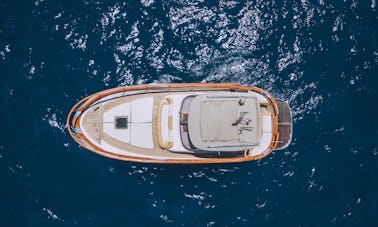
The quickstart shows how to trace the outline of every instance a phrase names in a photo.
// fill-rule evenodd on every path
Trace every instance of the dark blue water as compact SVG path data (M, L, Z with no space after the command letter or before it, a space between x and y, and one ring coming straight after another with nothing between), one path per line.
M48 226L55 225L72 226L244 226L259 225L282 226L378 226L378 110L377 106L378 68L378 18L376 0L332 1L328 0L275 1L200 1L182 0L161 2L156 0L127 1L63 0L0 0L0 226ZM101 157L81 148L70 138L65 127L65 119L68 111L79 99L98 91L113 87L137 84L202 81L221 82L237 82L266 89L276 97L287 100L293 109L294 125L293 143L287 149L275 152L265 159L255 162L216 165L157 165L120 162Z

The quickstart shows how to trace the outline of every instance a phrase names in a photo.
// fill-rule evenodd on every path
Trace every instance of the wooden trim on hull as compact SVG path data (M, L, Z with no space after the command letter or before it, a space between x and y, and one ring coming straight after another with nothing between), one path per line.
M93 152L106 157L119 160L136 162L149 163L172 164L199 164L220 163L241 162L261 159L262 158L270 154L276 147L279 140L278 125L278 107L275 99L267 92L259 88L244 86L234 83L183 83L181 84L162 84L140 85L121 87L105 90L91 95L84 98L74 105L72 109L69 112L66 125L69 133L76 142L83 147ZM81 115L85 110L97 101L105 97L116 93L143 90L162 90L163 93L165 89L173 89L186 89L190 91L204 90L209 89L219 90L224 89L234 91L242 91L246 92L251 91L264 95L272 103L274 110L274 114L272 114L273 128L272 141L267 151L260 155L230 158L203 158L193 157L193 159L174 159L172 158L162 159L132 156L117 154L102 149L94 144L83 134L79 124Z

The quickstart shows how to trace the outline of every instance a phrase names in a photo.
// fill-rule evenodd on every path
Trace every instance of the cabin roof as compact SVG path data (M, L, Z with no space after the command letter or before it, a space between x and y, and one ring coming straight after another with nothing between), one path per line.
M260 107L257 100L253 95L247 94L244 96L237 95L230 93L218 93L213 95L209 94L199 95L194 98L190 105L188 121L189 135L191 141L194 146L200 150L219 151L237 151L250 149L259 144L260 138Z

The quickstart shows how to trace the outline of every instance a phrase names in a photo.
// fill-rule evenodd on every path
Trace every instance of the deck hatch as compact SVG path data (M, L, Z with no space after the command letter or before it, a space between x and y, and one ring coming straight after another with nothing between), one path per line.
M113 119L115 119L115 128L118 129L127 129L128 127L128 117L126 116L117 116Z

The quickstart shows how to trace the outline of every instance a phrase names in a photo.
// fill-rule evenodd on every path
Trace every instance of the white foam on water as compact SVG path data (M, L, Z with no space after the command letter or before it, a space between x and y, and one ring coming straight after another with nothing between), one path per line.
M378 153L377 148L373 148L371 151L371 152L374 156L378 155Z
M62 16L62 12L60 13L55 16L54 15L54 19L57 19L61 17Z
M183 80L179 77L167 74L163 74L161 75L160 75L158 80L154 80L152 84L171 83L173 81L178 81Z
M30 179L31 175L31 173L24 168L21 164L15 164L8 166L9 171L14 174L21 178L25 181L29 179Z
M35 6L39 6L40 4L44 2L44 0L37 0L34 2Z
M174 221L170 219L169 218L167 215L162 215L164 214L160 215L160 218L167 223L173 223Z
M283 176L291 177L296 173L292 170L289 171L284 173Z
M141 4L146 7L148 7L154 3L156 1L152 0L140 0Z
M65 31L66 35L65 34L65 39L68 43L71 48L74 49L79 49L84 52L86 51L87 47L88 34L81 34L83 33L76 31L79 30L78 23L80 23L81 22L77 20L79 19L74 19L68 23L63 24L63 27Z
M184 196L191 199L196 200L198 200L203 201L205 197L204 196L203 197L204 193L196 194L192 194L184 193Z
M4 150L4 146L2 141L0 141L0 151ZM0 154L0 158L3 158L3 156L4 155Z
M267 201L265 201L261 203L257 203L255 204L256 208L261 209L262 209L267 205Z
M107 71L102 78L102 80L104 84L104 85L108 87L109 85L110 79L111 81L111 76L112 72L111 71Z
M328 145L324 145L324 150L329 153L333 151L332 150L330 146Z
M147 49L146 59L149 60L151 66L158 70L163 69L164 65L163 60L161 56L163 54L161 50L162 50L164 38L164 32L163 30L158 28L158 22L155 22L151 30L151 32L155 32L152 36L152 41L150 45ZM157 28L159 30L156 32Z
M60 218L57 214L53 213L53 211L51 209L47 208L42 208L42 209L46 214L48 219L56 220L61 221L65 221L64 219Z
M35 72L35 66L31 66L29 72L30 74L34 74Z
M209 221L211 222L207 222L206 225L207 226L211 226L215 225L216 222L214 221Z
M62 116L62 111L55 110L55 108L53 105L52 107L48 107L46 110L46 114L42 117L42 120L48 123L52 128L56 128L60 130L61 133L64 133L65 128L65 124L61 117L57 117L59 116Z
M311 172L309 176L309 177L313 177L315 173L316 169L315 165L313 168L312 166Z

